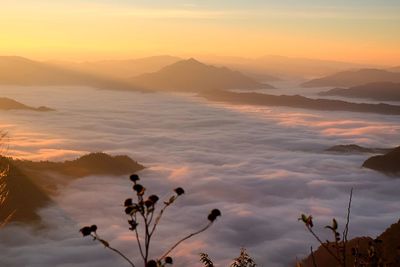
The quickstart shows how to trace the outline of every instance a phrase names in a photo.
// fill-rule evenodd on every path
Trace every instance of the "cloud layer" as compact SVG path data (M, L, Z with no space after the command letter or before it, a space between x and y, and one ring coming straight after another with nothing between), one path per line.
M114 154L127 154L148 167L141 175L143 182L151 191L166 199L174 187L182 185L188 193L168 211L153 244L156 257L179 237L199 228L205 223L208 212L213 208L221 208L223 215L210 230L179 247L173 254L177 266L200 266L198 254L205 251L222 267L238 254L243 245L260 265L277 266L289 266L297 259L306 255L310 244L316 245L296 219L300 213L313 213L318 231L325 235L323 228L334 216L343 224L350 187L355 187L350 230L351 235L376 235L398 219L399 181L359 167L369 155L346 155L323 153L324 149L332 145L352 143L376 147L392 147L399 144L400 128L397 117L343 112L319 112L296 109L236 106L213 104L189 95L147 94L103 91L84 88L26 88L10 87L1 89L3 95L33 106L45 105L55 108L55 112L40 114L22 111L2 113L1 127L9 132L10 141L9 154L32 159L64 160L72 158L86 152L102 151ZM96 177L92 176L73 182L55 199L56 205L42 210L41 215L50 228L41 230L15 225L0 231L1 266L61 266L125 266L122 260L89 239L80 238L78 231L80 226L95 223L99 226L99 233L107 240L133 257L137 256L136 246L123 214L122 201L132 194L127 177Z

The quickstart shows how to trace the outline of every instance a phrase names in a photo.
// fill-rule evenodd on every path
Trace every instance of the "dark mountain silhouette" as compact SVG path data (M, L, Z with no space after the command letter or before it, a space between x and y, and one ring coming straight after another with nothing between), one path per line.
M368 148L353 144L350 144L346 145L336 145L324 150L329 152L348 153L386 153L394 149L392 148Z
M0 110L23 110L42 111L52 111L52 109L47 107L43 106L36 108L28 106L9 98L1 97L0 98Z
M43 161L37 162L0 157L0 167L3 169L9 168L7 175L3 178L9 193L0 210L0 222L4 220L11 215L10 221L27 222L34 222L40 219L36 212L40 208L51 203L51 196L57 193L58 187L66 184L75 179L91 175L127 175L141 170L145 167L126 156L111 156L104 153L92 153L74 160L62 162L55 162Z
M335 74L316 79L311 80L306 82L301 85L304 87L323 87L327 86L348 87L356 86L365 84L369 83L382 82L391 82L400 83L400 73L394 72L378 69L362 69L358 70L344 71Z
M74 160L61 162L40 161L38 162L23 160L14 160L15 165L24 169L52 172L76 178L92 175L122 175L141 170L145 167L128 157L123 155L113 156L103 153L91 153Z
M362 255L368 255L368 249L372 243L378 251L383 257L388 264L387 266L391 266L396 267L400 266L400 219L397 223L393 224L375 239L370 237L359 237L349 240L346 249L346 266L354 266L354 258L352 254L352 248L357 248ZM314 252L315 261L317 266L332 267L337 267L338 265L334 258L321 246ZM311 255L304 259L301 263L303 267L314 267L312 257ZM332 251L336 251L331 242L329 245Z
M215 101L225 102L233 104L251 105L274 106L284 106L288 107L309 109L331 111L340 111L363 112L384 114L391 115L400 115L400 106L384 104L376 104L354 103L337 100L321 99L312 99L297 95L273 95L257 93L238 93L220 90L216 91L205 91L198 94L208 100Z
M51 63L67 68L87 73L91 73L97 75L113 77L121 79L121 78L126 79L134 76L157 71L164 67L179 61L181 60L181 58L165 55L155 56L135 59L125 60L107 60L97 61L83 62L79 63L54 61Z
M324 92L320 92L319 95L324 96L338 96L358 98L366 98L381 101L400 101L400 83L386 82L378 82L374 83L371 83L363 85L351 87L347 89L339 88L335 88Z
M70 70L53 65L39 62L20 57L4 57L0 57L0 84L5 85L36 86L88 86L102 89L121 90L144 90L127 82L114 79L105 78L91 74Z
M180 91L188 91L195 92L213 89L253 89L272 88L272 86L266 84L262 84L236 71L233 71L224 67L217 67L209 65L206 65L192 58L190 59L177 62L164 68L157 72L145 74L132 78L131 81L139 86L147 88L159 90Z
M389 175L395 175L399 176L400 174L400 146L396 148L383 155L380 155L374 156L368 159L364 162L362 166L366 168L372 169Z

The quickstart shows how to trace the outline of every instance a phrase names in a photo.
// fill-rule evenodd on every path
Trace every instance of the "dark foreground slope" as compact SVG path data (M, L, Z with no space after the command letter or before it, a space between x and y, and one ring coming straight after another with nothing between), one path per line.
M392 225L376 238L366 237L359 237L349 240L346 249L346 266L354 266L354 258L352 254L352 248L357 248L362 255L367 256L370 247L372 244L387 264L381 266L391 266L396 267L400 266L400 220L398 222ZM334 258L322 247L319 247L314 253L315 262L317 266L330 267L337 267L338 265ZM301 267L314 267L313 261L311 255L301 262ZM329 247L332 248L332 251L336 251L331 244ZM370 265L374 267L379 265Z
M354 98L364 98L376 100L381 101L400 101L400 83L386 82L378 82L376 83L371 83L363 85L347 88L349 89L340 88L336 88L326 91L318 93L323 96L340 96Z
M297 95L287 96L289 95L273 95L257 93L238 93L220 90L222 91L208 91L200 93L199 95L209 100L214 101L224 102L232 104L254 105L271 106L282 106L317 110L332 111L343 111L360 112L375 113L391 115L400 115L400 106L384 104L376 104L354 103L337 100L321 99L312 99Z
M0 222L6 220L22 222L32 222L40 220L37 214L38 209L52 203L51 196L57 193L60 186L65 185L75 179L91 175L127 175L141 170L145 167L126 156L112 156L102 153L91 153L75 160L62 162L53 162L45 161L37 162L22 160L17 160L9 158L0 157L1 169L9 169L6 175L2 180L8 194L0 210Z
M8 192L0 209L0 222L2 223L6 221L27 222L34 222L40 219L36 212L39 208L51 203L52 202L49 196L36 184L19 168L14 164L13 160L6 158L0 158L0 167L9 169L6 176L2 178L2 184L5 188L5 192Z
M374 156L368 159L364 162L362 166L366 168L372 169L386 174L400 176L400 146L383 155L380 155Z
M9 98L1 97L0 98L0 110L22 110L41 111L52 111L52 109L47 107L43 106L37 108L31 107L21 103Z

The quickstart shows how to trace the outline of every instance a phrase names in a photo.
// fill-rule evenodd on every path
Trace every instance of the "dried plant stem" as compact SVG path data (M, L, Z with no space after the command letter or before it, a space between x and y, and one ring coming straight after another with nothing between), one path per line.
M138 230L136 225L134 232L135 231L136 238L138 245L141 256L143 259L143 260L145 259L143 251L140 240ZM134 217L132 216L131 215L131 219L135 221L136 223L137 221L137 220L136 213Z
M170 252L174 250L177 246L186 240L190 238L207 230L213 223L211 220L205 227L199 230L188 235L180 240L176 243L166 252L161 256L159 260L161 260L168 256Z
M167 202L163 205L165 206L161 209L159 214L156 219L153 225L152 229L149 234L150 236L150 238L153 234L159 222L160 221L163 214L166 209L170 204L171 203Z
M339 264L342 265L342 263L339 257L334 254L325 243L323 243L321 239L317 236L311 228L310 226L307 226L307 228L309 231L314 237L326 250L332 257L334 257L335 260L338 261Z
M346 267L346 245L348 241L348 234L350 218L351 207L353 191L353 188L351 188L349 200L347 211L346 225L344 230L343 233L343 267Z
M118 254L124 259L133 267L135 267L134 263L126 256L121 252L117 249L114 248L110 246L108 242L100 238L99 237L97 234L91 234L91 235L95 241L99 241L101 243L107 248L113 251Z

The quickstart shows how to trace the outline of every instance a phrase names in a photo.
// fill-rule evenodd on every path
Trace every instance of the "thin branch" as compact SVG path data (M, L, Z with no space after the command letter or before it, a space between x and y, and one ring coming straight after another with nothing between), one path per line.
M351 188L349 200L347 211L347 215L346 224L345 228L343 232L343 266L346 267L346 245L348 241L348 234L350 218L351 207L353 191L353 188Z
M135 267L134 263L126 256L121 252L117 249L114 248L110 246L108 242L102 239L95 233L96 234L91 234L95 241L99 241L101 243L107 248L113 251L118 254L124 259L133 267Z
M161 256L159 260L161 260L168 256L170 252L174 250L177 246L186 240L190 238L207 230L213 223L211 220L205 227L199 230L188 235L180 240L174 245L166 252Z
M152 231L151 229L149 236L150 234L150 238L152 236L162 216L167 207L171 204L168 202L169 203L165 203L164 207L160 210L160 212L155 221L153 225Z
M328 246L323 243L321 239L317 236L311 228L312 227L306 226L309 231L316 239L321 245L322 246L326 249L328 253L336 259L340 264L341 266L342 264L342 263L340 259L330 250Z
M135 232L136 238L138 245L140 253L144 261L145 259L144 254L142 248L139 236L137 225L136 226L134 230ZM136 225L137 223L137 218L135 213L135 217L131 216L131 219L135 221Z

